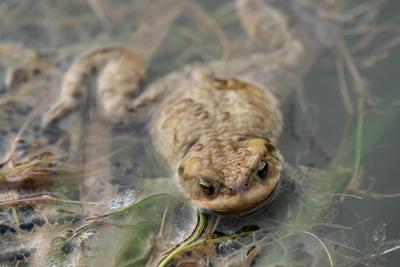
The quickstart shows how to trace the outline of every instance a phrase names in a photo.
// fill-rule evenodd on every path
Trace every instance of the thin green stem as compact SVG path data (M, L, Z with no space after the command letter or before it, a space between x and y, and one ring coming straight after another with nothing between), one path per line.
M200 243L195 241L200 237L200 236L204 229L206 224L206 221L204 216L199 210L198 213L199 222L194 232L186 241L182 243L177 247L170 253L159 263L158 267L166 267L169 262L177 255L199 244ZM198 240L201 241L205 241L203 240Z

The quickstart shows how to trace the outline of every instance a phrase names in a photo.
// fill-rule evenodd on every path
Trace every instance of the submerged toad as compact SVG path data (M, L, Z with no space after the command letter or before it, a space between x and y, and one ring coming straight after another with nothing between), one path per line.
M137 119L141 110L147 109L151 139L154 148L164 160L177 180L182 194L200 207L216 212L227 213L240 213L255 208L268 199L278 184L283 160L275 146L283 125L282 115L279 106L278 98L282 98L296 85L318 49L327 45L327 36L336 34L336 24L321 14L319 6L305 8L295 1L287 1L277 7L258 0L237 0L236 5L242 25L250 39L261 49L251 56L239 55L229 60L186 66L183 71L171 73L155 82L141 94L135 97L138 80L143 76L136 58L125 56L126 50L119 47L106 49L100 51L109 51L98 65L88 64L86 69L82 69L82 57L72 65L66 77L61 97L55 108L45 115L43 124L47 126L60 119L73 107L95 100L99 113L104 112L104 107L112 107L104 117L113 123L130 121ZM294 27L290 27L283 10L295 13ZM85 81L90 73L96 77L96 83L87 87ZM96 88L92 98L87 97L89 88ZM71 80L76 81L71 89L67 82ZM113 92L109 97L103 97L103 92ZM311 22L310 29L302 26ZM92 67L102 71L91 72Z
M260 86L234 79L221 79L207 75L201 75L195 71L192 75L192 79L187 82L181 81L175 89L160 104L151 123L151 135L153 144L156 149L176 172L182 193L193 201L200 207L214 211L228 213L246 211L256 206L264 201L276 187L280 175L282 158L274 146L282 128L282 117L277 99L268 91Z

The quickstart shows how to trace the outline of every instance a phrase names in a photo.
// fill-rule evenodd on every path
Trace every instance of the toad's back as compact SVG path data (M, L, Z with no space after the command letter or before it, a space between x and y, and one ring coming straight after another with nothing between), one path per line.
M278 101L268 90L259 86L236 79L219 79L203 73L194 73L191 80L185 81L177 81L177 88L170 91L154 113L151 128L152 141L155 148L167 162L169 166L173 167L189 153L204 153L215 159L212 155L227 153L234 150L241 141L257 137L267 138L274 144L281 133L283 123Z

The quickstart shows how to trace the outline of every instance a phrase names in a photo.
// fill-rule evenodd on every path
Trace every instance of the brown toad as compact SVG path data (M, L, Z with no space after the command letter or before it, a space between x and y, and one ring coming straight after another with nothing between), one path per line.
M82 57L73 64L66 77L65 82L72 78L68 76L76 70L74 77L76 82L72 91L65 83L59 103L44 118L44 126L62 118L61 114L71 111L75 103L70 100L87 101L88 89L85 85L85 75L90 75L90 67L102 70L95 74L96 80L94 97L100 114L107 110L104 117L113 123L136 120L141 110L147 110L151 139L154 148L169 167L178 184L182 194L198 206L215 212L228 213L241 213L257 207L271 196L279 181L283 160L275 146L282 130L283 122L278 99L282 99L298 83L318 50L330 43L328 35L334 36L337 32L336 23L321 14L320 6L304 8L293 1L285 1L285 6L276 6L257 0L237 0L236 7L243 27L248 36L260 49L252 55L239 55L231 59L187 66L184 70L172 73L150 85L143 93L135 97L138 82L142 75L139 61L127 49L119 47L96 51L109 51L107 56L98 65L88 64L88 68L80 69ZM282 10L290 9L298 16L294 27L289 27L288 19ZM314 23L310 30L303 27L310 21ZM103 92L114 92L104 98ZM64 105L69 108L57 110Z

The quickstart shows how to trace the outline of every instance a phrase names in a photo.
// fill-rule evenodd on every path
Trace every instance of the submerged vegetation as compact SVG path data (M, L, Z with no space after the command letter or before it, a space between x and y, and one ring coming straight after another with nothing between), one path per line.
M156 1L114 1L113 6L106 1L9 1L1 2L0 75L5 80L0 101L0 133L3 129L0 151L4 159L0 165L0 266L279 266L367 266L379 262L400 248L400 241L386 238L379 228L372 233L364 217L354 224L344 225L336 218L348 199L377 199L398 197L397 191L390 194L380 193L366 184L365 163L399 117L399 91L395 85L379 92L379 102L374 99L380 80L370 80L368 74L381 68L385 58L400 51L395 48L399 41L396 21L381 21L381 1L349 1L336 4L347 12L342 17L344 30L335 55L324 53L305 82L305 86L313 86L312 76L326 72L337 75L328 86L344 106L331 111L340 115L339 121L347 120L341 138L325 145L323 136L316 142L310 139L317 138L316 116L312 114L311 97L298 93L293 97L300 114L297 123L285 127L300 133L294 137L288 134L283 139L297 145L283 151L291 164L286 164L279 194L274 200L258 210L242 216L209 214L195 207L158 181L144 178L162 176L163 170L156 162L140 130L106 127L72 117L68 125L69 135L49 133L46 142L32 142L32 132L40 132L37 118L42 110L39 104L54 99L62 76L74 56L91 46L116 41L126 44L132 37L132 31L148 16L157 14ZM217 58L226 58L236 51L249 49L245 44L232 42L239 34L239 24L229 1L210 2L207 10L194 1L188 1L186 9L165 37L164 44L154 56L155 64L149 66L149 80L196 60L207 61ZM317 150L324 150L314 143L338 148L329 153L329 160L322 160ZM20 103L29 108L29 115L9 116L19 110ZM22 82L16 85L7 82L10 76L17 75ZM373 241L356 239L359 234L372 237ZM311 162L317 168L306 168L299 165ZM319 93L320 106L329 102ZM32 146L28 154L19 153ZM6 124L13 124L8 134ZM166 6L176 3L166 0ZM385 40L385 46L380 45L379 40Z

